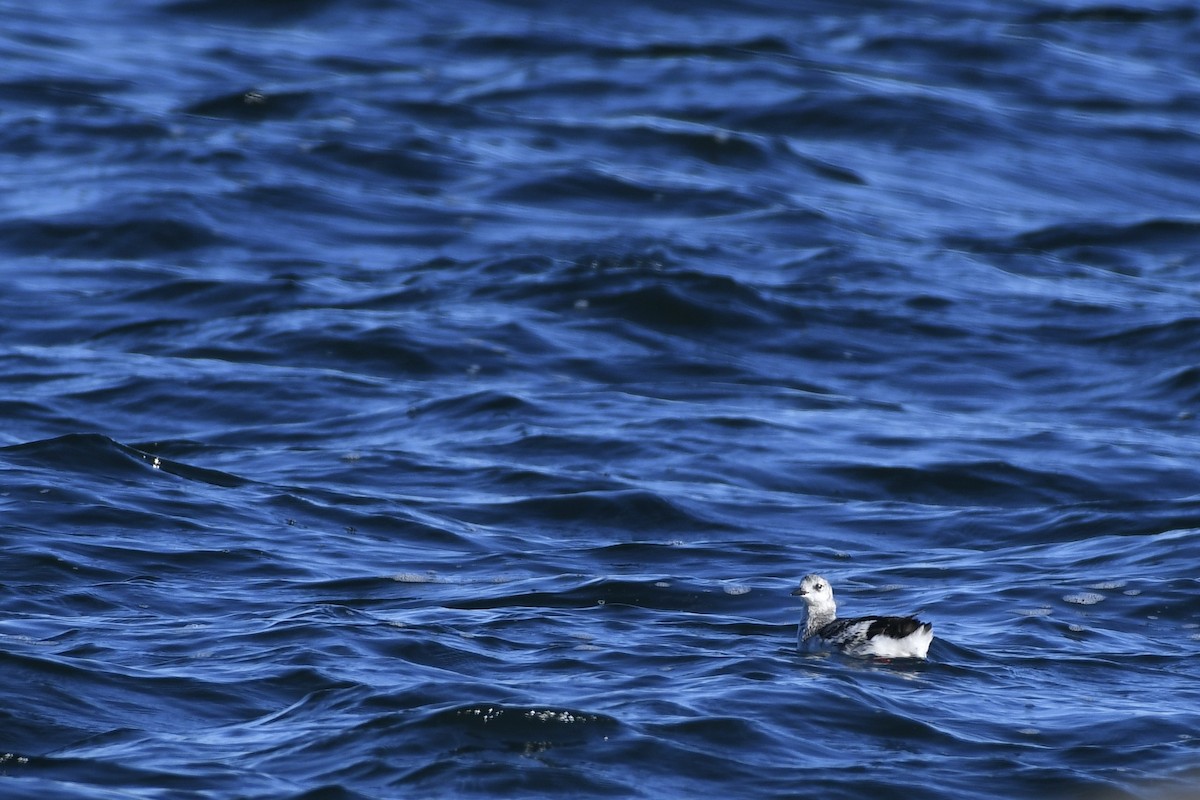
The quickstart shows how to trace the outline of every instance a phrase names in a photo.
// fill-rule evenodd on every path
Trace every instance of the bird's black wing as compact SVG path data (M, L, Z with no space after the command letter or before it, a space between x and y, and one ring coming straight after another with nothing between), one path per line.
M874 618L867 630L867 639L880 635L896 639L902 639L922 628L932 629L932 625L921 621L914 617L906 617L889 616Z
M880 635L895 639L902 639L924 627L932 628L931 624L922 622L914 617L901 617L893 616L838 619L820 628L816 633L823 638L832 641L847 641L853 639L868 640Z

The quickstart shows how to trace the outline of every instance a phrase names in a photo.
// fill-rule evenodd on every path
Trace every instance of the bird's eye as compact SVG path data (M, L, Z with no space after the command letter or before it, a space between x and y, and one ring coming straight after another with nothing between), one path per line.
M818 591L822 590L824 588L822 584L818 583L814 585L814 589Z

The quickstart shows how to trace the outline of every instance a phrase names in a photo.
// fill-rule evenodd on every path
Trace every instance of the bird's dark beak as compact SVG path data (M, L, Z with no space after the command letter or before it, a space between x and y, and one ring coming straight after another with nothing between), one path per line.
M802 587L798 587L793 591L791 593L792 596L802 596L808 594Z

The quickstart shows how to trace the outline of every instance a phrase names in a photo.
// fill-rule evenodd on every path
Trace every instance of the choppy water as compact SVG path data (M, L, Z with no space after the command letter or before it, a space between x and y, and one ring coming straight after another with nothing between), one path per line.
M1187 796L1200 776L1200 420L1200 14L1182 2L623 3L153 0L115 4L0 0L0 254L4 268L0 308L0 797L20 798L700 797L946 798ZM938 633L927 663L878 663L796 654L794 583L816 569L833 579L845 612L921 612Z

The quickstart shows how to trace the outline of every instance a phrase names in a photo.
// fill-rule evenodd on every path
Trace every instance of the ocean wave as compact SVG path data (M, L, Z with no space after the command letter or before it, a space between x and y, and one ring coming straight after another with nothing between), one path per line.
M0 759L4 797L250 798L703 795L969 798L1137 791L1194 762L1198 550L1196 232L1195 11L1163 8L858 4L559 4L477 0L432 4L152 0L107 11L49 3L7 8L0 163L7 179L0 220L8 281L0 299L0 548L0 664L5 668ZM796 651L798 579L816 571L836 583L840 614L920 614L936 631L927 662L883 662Z

